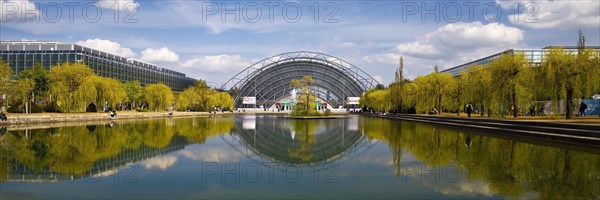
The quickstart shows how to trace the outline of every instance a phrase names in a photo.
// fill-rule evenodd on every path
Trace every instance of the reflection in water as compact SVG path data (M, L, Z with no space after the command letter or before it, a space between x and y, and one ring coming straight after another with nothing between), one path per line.
M242 121L237 121L235 127L232 131L233 138L227 140L233 148L238 148L239 152L249 157L255 157L254 159L261 162L276 162L283 165L305 166L322 166L326 163L342 162L345 160L358 155L377 143L377 140L370 140L355 128L350 128L349 124L357 124L358 117L344 119L326 120L295 119L281 118L273 116L258 116L249 120L245 117ZM256 123L255 125L247 124L249 123ZM252 153L245 150L250 149Z
M509 197L519 197L528 196L533 192L535 196L544 199L568 199L572 198L595 199L600 197L600 159L599 155L558 148L525 143L470 134L457 129L443 128L424 124L373 118L361 118L361 130L369 137L380 139L388 144L393 153L397 174L403 173L401 160L402 152L407 152L430 167L440 167L456 165L462 170L463 177L471 182L482 181L494 193Z
M208 138L227 133L233 126L232 121L228 118L209 119L195 118L178 119L180 123L176 123L172 118L132 122L128 123L117 123L112 121L106 125L93 125L73 127L11 131L2 136L2 145L0 173L2 181L54 181L106 174L120 166L124 166L130 163L146 160L143 164L148 168L157 168L164 169L175 162L172 158L165 160L146 159L183 149L188 143L203 143Z
M9 188L15 191L25 188L42 197L46 197L43 192L56 183L43 185L39 190L10 182L59 182L63 180L112 176L122 167L134 165L155 171L144 171L144 181L138 187L161 187L147 191L147 198L190 198L174 195L201 191L222 195L250 187L232 186L222 182L202 183L201 166L207 162L229 163L236 162L274 162L279 165L319 170L331 162L342 166L336 178L343 180L335 184L317 184L311 179L289 185L257 182L267 187L251 187L253 191L242 190L239 198L248 197L246 193L256 192L261 198L266 193L293 193L324 198L340 195L350 198L395 198L412 192L413 196L404 196L410 198L470 197L474 198L495 197L556 199L574 198L579 199L598 199L600 195L600 156L596 154L484 136L475 132L432 125L365 117L324 120L295 120L274 116L244 115L240 116L209 118L172 118L127 122L116 121L102 125L11 131L0 133L0 179L3 187L0 196ZM424 176L432 180L431 172L439 169L459 169L438 181L419 181ZM110 185L110 189L127 194L132 192L119 185ZM102 190L98 185L76 185L89 190ZM298 185L322 192L298 191ZM178 180L169 176L181 174ZM278 191L269 191L273 187ZM405 178L413 181L404 182ZM334 196L318 196L322 194Z

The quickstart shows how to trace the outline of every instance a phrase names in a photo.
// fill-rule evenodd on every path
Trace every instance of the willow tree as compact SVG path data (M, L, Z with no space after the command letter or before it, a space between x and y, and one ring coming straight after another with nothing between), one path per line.
M12 81L11 77L12 75L12 71L10 67L4 62L2 58L0 58L0 96L3 95L7 95L10 91ZM4 109L4 105L0 105L3 107Z
M205 111L212 110L211 106L215 106L214 105L210 105L210 97L216 93L216 91L210 88L205 81L200 79L192 85L192 86L196 92L199 96L199 106L201 111Z
M126 98L126 93L122 86L120 82L112 78L108 78L92 75L85 80L76 93L80 99L86 99L85 103L92 102L98 105L105 105L112 108L116 107L119 104Z
M492 86L496 88L494 89L492 99L498 103L493 106L502 114L512 112L513 117L517 118L518 114L520 98L526 95L524 89L524 85L528 84L526 78L528 62L523 53L510 53L508 54L502 54L499 59L496 60L491 63L489 68L492 76Z
M35 86L35 82L31 79L27 78L22 78L17 80L16 84L14 84L13 90L13 94L14 94L21 100L23 108L23 113L30 113L30 107L29 100L31 92L33 91Z
M564 100L565 119L571 119L573 116L573 111L575 107L574 99L581 98L585 98L591 96L595 91L600 89L597 83L600 77L598 67L598 62L594 63L595 58L593 50L583 50L577 55L565 51L561 48L552 48L548 52L539 72L543 75L539 81L548 92L548 96L551 100L553 105L553 111L559 114L558 105L559 100Z
M464 86L464 100L467 102L472 102L480 108L481 117L483 116L489 108L491 104L491 92L493 88L491 84L492 77L489 69L484 68L479 65L475 65L477 66L470 67L468 71L460 76L465 78L461 82ZM488 111L488 117L492 114Z
M416 96L418 92L418 86L416 83L412 82L406 82L406 83L402 85L402 94L401 96L402 100L402 104L404 108L407 108L407 113L409 108L416 108L416 103L421 99L417 99Z
M176 106L178 110L188 110L198 111L198 107L200 103L201 99L200 100L200 95L196 87L189 87L177 95L176 102Z
M50 93L56 97L56 102L60 111L66 112L83 111L85 107L80 106L85 103L85 99L81 99L75 94L81 85L89 77L93 75L93 71L86 65L82 63L64 63L62 64L51 68L50 73L50 80L51 82Z
M139 81L135 80L136 81L128 81L122 84L122 86L125 92L126 96L126 101L131 104L131 109L135 109L137 107L136 105L136 101L137 103L141 102L141 99L143 95L143 88L140 84Z
M313 86L315 82L312 76L305 76L301 79L293 79L290 83L290 88L295 88L300 90L300 94L296 98L297 103L294 107L292 114L295 115L312 115L316 113L316 107L313 102L315 102L317 97L313 94Z
M211 105L218 107L222 109L228 108L230 110L234 109L233 108L234 100L229 93L225 92L215 92L215 94L210 96L209 100Z
M578 52L576 60L578 68L580 72L577 76L578 82L577 84L578 88L576 89L579 95L574 98L583 98L581 99L589 98L593 95L600 92L600 84L598 84L598 80L600 80L600 51L592 49L583 49Z
M158 83L156 84L150 84L145 86L145 88L144 99L149 103L149 107L147 107L151 110L159 111L159 109L165 109L169 106L171 106L174 100L174 95L171 89L166 85L162 83Z
M419 99L416 105L417 109L421 112L426 112L430 109L435 108L439 110L438 114L441 114L446 106L451 107L451 99L447 98L450 96L455 81L451 74L447 73L442 73L438 71L437 66L435 71L429 75L417 77L414 82L418 85L418 92L415 98Z
M400 112L402 112L403 104L403 100L402 96L404 95L402 89L403 91L403 84L400 82L393 82L388 88L389 93L388 96L388 100L392 105L392 107L395 107Z

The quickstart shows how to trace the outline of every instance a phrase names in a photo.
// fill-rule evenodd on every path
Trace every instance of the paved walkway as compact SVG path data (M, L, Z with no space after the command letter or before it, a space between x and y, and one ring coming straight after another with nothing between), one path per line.
M39 113L23 114L7 113L8 121L0 121L0 125L29 124L52 123L63 122L86 121L108 121L118 119L134 119L151 118L168 117L168 112L146 112L126 111L121 112L117 112L117 118L111 118L108 113ZM192 116L209 116L208 112L173 112L173 117ZM220 115L224 113L217 113Z

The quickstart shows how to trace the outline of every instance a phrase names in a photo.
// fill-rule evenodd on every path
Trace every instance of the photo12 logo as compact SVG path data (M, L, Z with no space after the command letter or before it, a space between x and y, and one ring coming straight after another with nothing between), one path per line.
M449 23L454 23L462 21L467 21L469 22L478 21L481 16L486 22L498 22L505 16L511 16L514 23L538 23L537 15L540 9L538 4L534 2L518 1L513 3L505 2L502 5L496 2L464 1L455 2L451 1L441 1L435 2L429 1L419 2L403 1L400 2L402 22L406 23L410 20L419 20L423 23L430 22L440 23L442 21Z
M315 2L309 5L304 3L290 2L285 3L276 1L264 2L255 2L251 1L245 2L234 2L227 1L219 3L211 2L201 2L201 11L202 15L201 19L203 23L213 22L217 21L223 23L239 23L243 21L249 23L257 23L263 20L268 20L269 23L274 23L280 20L289 23L296 23L304 19L310 19L315 23L339 23L337 16L339 9L338 3L332 2Z
M269 162L265 163L252 162L248 163L226 163L206 162L202 164L202 182L205 183L210 182L233 183L255 183L263 181L267 181L270 183L282 182L289 183L296 183L304 179L311 180L315 183L337 183L340 181L337 176L339 169L339 165L335 163L326 163L310 166L281 165L278 163L273 163Z
M140 7L139 3L124 1L98 1L100 2L84 1L54 2L50 1L44 2L16 1L0 1L0 20L4 23L38 23L42 22L51 23L56 23L64 21L71 23L75 23L76 21L81 19L89 23L96 23L105 20L109 20L115 23L139 23L139 20L136 16Z

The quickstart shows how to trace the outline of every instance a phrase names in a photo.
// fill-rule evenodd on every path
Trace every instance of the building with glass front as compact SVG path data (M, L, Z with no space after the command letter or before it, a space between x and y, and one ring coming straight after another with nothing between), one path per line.
M545 60L546 54L555 46L550 46L540 49L512 49L508 50L495 54L473 61L460 65L441 71L442 72L450 73L455 77L467 71L470 67L478 65L486 67L495 60L500 58L504 54L511 54L520 53L524 54L528 61L531 66L539 66ZM565 51L570 52L576 54L578 50L576 46L566 46L562 47ZM600 46L589 46L585 48L591 48L596 50L600 50Z
M175 71L159 67L156 65L137 60L127 58L74 44L64 44L57 42L20 42L4 41L0 43L0 56L13 70L14 76L18 76L19 73L32 67L34 63L38 63L47 68L58 65L65 62L82 62L89 66L97 75L116 79L122 81L139 81L142 85L158 83L163 83L169 86L175 91L181 91L194 83L196 79L191 78L182 73Z

